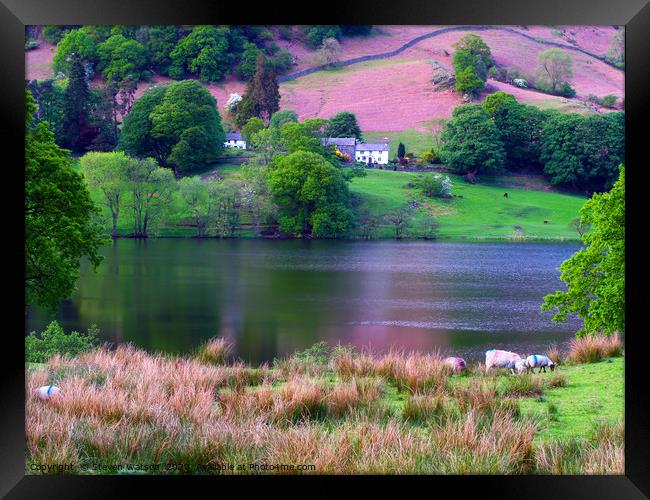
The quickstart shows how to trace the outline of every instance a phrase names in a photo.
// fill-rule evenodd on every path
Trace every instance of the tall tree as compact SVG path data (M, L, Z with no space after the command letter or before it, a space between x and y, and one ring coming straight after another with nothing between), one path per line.
M104 199L103 203L108 208L112 223L112 237L116 238L118 234L118 221L124 195L128 188L129 180L128 176L134 161L126 156L123 152L89 152L79 159L81 170L88 185L101 191Z
M138 80L141 78L142 74L149 66L149 56L146 47L142 44L132 39L128 39L121 35L116 34L99 44L97 48L98 68L106 80L110 82L119 82L128 77Z
M573 64L572 57L567 53L557 48L551 48L539 54L538 59L538 80L537 85L542 87L548 87L552 93L556 93L562 83L570 83L569 81L573 75Z
M329 119L329 123L325 132L328 137L353 137L361 141L363 140L362 134L355 115L352 113L343 111Z
M443 145L441 156L448 165L459 173L466 174L471 178L482 172L496 172L503 166L505 155L498 131L494 123L480 104L465 104L455 108L452 113L452 117L445 125L441 134Z
M560 268L561 278L567 285L566 291L561 291L545 296L541 310L556 310L554 321L566 321L569 314L575 314L584 321L584 327L578 332L578 336L601 333L606 334L624 330L625 324L625 169L621 166L619 177L611 191L607 193L596 194L583 205L580 214L580 220L583 225L591 225L593 229L582 236L585 247L563 262Z
M454 67L457 91L467 93L471 95L476 95L483 90L486 82L489 68L494 65L490 49L480 36L471 33L466 35L454 44L455 52L452 59L452 63Z
M340 169L335 167L319 154L305 151L298 151L286 156L277 157L268 177L268 183L279 211L279 222L281 231L305 237L312 236L326 238L339 237L347 233L352 225L353 217L350 208L350 195L347 183ZM284 129L292 124L285 124Z
M65 90L64 95L63 146L75 152L82 152L87 150L97 135L97 129L93 126L91 117L92 95L87 82L83 66L79 58L74 56L69 75L68 84Z
M159 167L153 159L147 158L132 162L129 166L129 184L131 188L134 227L133 236L140 238L147 238L163 217L170 205L172 194L176 188L176 182L172 173L169 169Z
M96 47L95 43L89 35L82 29L77 29L68 32L58 43L56 52L53 59L53 66L56 71L62 72L68 77L76 60L83 64L90 63L94 63L96 55Z
M30 93L26 92L25 179L25 298L27 304L35 304L55 311L60 299L71 296L79 275L80 260L85 256L95 268L101 261L98 248L104 243L99 225L94 221L99 212L92 201L81 175L74 171L69 153L55 144L53 135L45 123L33 124L33 117L37 107Z
M179 41L170 55L172 61L169 70L169 75L175 79L181 79L188 73L197 74L202 81L218 81L222 79L230 68L232 62L229 44L229 28L213 26L195 26L190 34Z
M512 95L501 92L497 92L488 96L482 104L487 113L493 120L499 132L499 136L504 148L506 169L514 170L525 168L541 169L541 139L543 127L547 117L544 112L533 106L529 106L518 103Z
M125 117L120 138L120 148L130 155L140 157L154 157L161 165L170 166L177 172L185 172L210 164L224 149L225 135L215 99L200 83L194 80L186 80L155 87L149 90L135 102L129 114Z
M552 113L543 128L542 138L541 159L544 165L544 172L554 185L561 185L577 189L588 189L594 191L608 190L617 178L619 165L625 161L625 142L624 113L616 112L585 116L574 113Z
M266 65L264 55L257 58L257 64L255 73L251 79L247 84L245 93L235 118L237 126L241 128L251 117L258 117L268 123L273 113L279 110L280 95L279 88L274 70Z

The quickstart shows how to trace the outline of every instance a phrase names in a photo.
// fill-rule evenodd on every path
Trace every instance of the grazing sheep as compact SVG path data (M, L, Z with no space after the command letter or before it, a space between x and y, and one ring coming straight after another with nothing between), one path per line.
M526 365L526 361L524 360L520 360L515 363L515 367L514 369L517 374L521 374L528 371L528 367Z
M48 386L43 386L39 388L35 391L38 398L44 401L48 400L52 397L61 395L61 390L57 387L53 385Z
M539 368L538 374L542 372L542 369L545 373L548 366L552 372L555 367L555 363L551 359L546 356L542 355L531 355L526 358L525 363L527 371L530 371L534 373L534 368L537 367Z
M489 369L493 367L510 369L511 372L514 376L515 372L514 370L517 362L522 360L521 356L513 352L491 349L493 350L486 351L486 368Z
M461 373L467 367L464 359L459 357L447 357L444 361L446 365L452 369L454 373Z

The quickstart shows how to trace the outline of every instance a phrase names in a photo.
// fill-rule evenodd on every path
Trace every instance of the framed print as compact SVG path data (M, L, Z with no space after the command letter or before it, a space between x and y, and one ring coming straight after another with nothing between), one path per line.
M284 475L282 486L302 496L316 481L402 489L401 481L431 481L490 497L643 498L650 492L645 357L638 326L643 292L635 262L642 260L642 123L648 108L650 8L642 1L588 4L581 1L534 3L501 2L497 13L488 3L337 3L307 15L284 3L239 9L227 3L22 2L3 0L5 149L17 158L6 163L6 240L12 278L6 311L16 323L7 332L2 491L8 498L78 496L101 481L104 496L119 494L138 477L166 488L172 475L199 482L215 479L246 494L251 483L265 489ZM24 255L24 268L11 261Z

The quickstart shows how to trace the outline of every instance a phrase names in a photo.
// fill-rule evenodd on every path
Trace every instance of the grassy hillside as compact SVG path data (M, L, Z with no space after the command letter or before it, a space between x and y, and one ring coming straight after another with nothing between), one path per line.
M442 239L510 239L516 240L537 239L578 239L577 233L567 225L577 215L586 198L580 196L507 187L499 184L468 184L458 176L450 175L454 186L453 193L463 197L450 199L425 198L407 185L416 174L383 170L368 170L368 176L353 179L350 189L362 197L361 209L367 209L371 215L381 217L391 211L407 205L415 199L419 207L411 210L411 229L407 233L414 237L422 235L425 230L426 221L433 217L439 222L438 237ZM377 231L379 237L392 237L393 228L384 224ZM508 198L502 197L506 190L509 194ZM549 220L550 224L544 224L544 220Z

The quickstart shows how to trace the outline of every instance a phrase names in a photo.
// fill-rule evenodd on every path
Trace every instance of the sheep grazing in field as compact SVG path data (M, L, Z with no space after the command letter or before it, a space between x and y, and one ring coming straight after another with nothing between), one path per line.
M507 351L493 349L485 352L486 360L486 368L489 369L494 367L499 368L508 368L514 376L516 363L522 361L522 357L515 353Z
M551 359L546 356L542 355L531 355L526 358L525 363L527 371L530 371L534 373L534 368L537 367L539 368L538 374L542 372L542 369L545 373L548 366L552 372L555 367L555 363Z
M465 370L467 366L465 360L459 357L447 357L444 361L446 365L452 369L454 373L460 373Z
M35 391L38 398L44 401L48 400L53 397L61 395L61 390L57 387L53 385L48 386L43 386L39 388Z
M518 361L515 363L515 367L514 369L517 374L521 374L528 371L528 368L526 364L526 360L521 359L523 360Z

